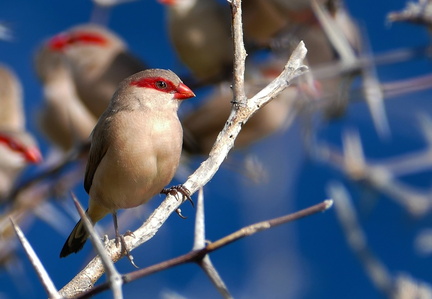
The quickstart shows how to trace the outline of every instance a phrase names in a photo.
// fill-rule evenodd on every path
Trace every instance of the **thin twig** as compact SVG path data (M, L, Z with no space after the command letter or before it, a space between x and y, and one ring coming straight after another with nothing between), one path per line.
M116 299L123 299L122 286L123 281L121 276L116 269L112 261L106 251L104 247L98 234L94 228L84 210L76 198L74 194L72 194L72 198L83 223L90 236L90 239L96 251L99 255L103 264L108 277L109 283L111 288L113 292L113 297Z
M328 191L329 195L335 200L335 207L339 221L344 231L346 239L353 252L354 252L362 263L369 277L374 284L376 288L382 292L390 298L392 298L393 290L392 276L391 275L383 264L376 257L367 245L366 237L358 222L354 208L352 205L350 197L347 191L341 183L334 182L329 185Z
M11 217L10 220L18 238L23 247L39 278L42 284L50 298L60 299L62 297L59 293L40 260L21 230L14 222Z
M233 86L234 104L244 105L247 99L245 92L244 82L245 66L245 62L247 54L244 45L243 36L242 13L242 9L241 0L228 0L231 6L232 16L232 30L234 49L234 67ZM237 105L233 106L237 108Z
M318 159L336 168L348 176L352 180L367 184L381 192L388 195L390 199L394 200L404 207L411 213L416 216L422 216L429 212L432 208L432 204L429 198L429 191L425 192L421 192L397 179L397 176L418 169L431 168L430 150L420 152L416 154L402 156L397 160L393 158L383 162L371 164L364 157L360 138L355 134L345 134L344 141L344 149L343 153L327 145L317 145L318 150L316 152ZM404 170L403 167L410 167ZM423 165L420 167L415 165Z

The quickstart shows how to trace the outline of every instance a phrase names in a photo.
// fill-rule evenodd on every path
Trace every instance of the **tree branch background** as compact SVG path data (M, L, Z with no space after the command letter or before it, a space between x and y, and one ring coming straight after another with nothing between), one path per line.
M246 225L292 212L319 202L328 197L326 187L330 180L342 180L350 191L369 242L377 257L394 273L403 272L421 281L430 282L430 252L419 246L430 222L427 214L414 214L404 205L392 200L398 197L392 192L375 191L373 176L365 176L360 183L348 180L346 175L335 166L346 171L344 164L319 162L308 158L303 141L304 121L298 118L293 126L254 145L251 149L268 171L268 181L257 186L228 167L222 167L205 189L207 239L215 240ZM272 298L379 298L379 293L348 244L335 214L330 212L283 226L235 243L211 255L212 260L234 297ZM42 96L40 86L30 65L33 53L41 40L72 25L88 21L92 6L89 0L76 3L45 1L3 1L0 5L0 18L12 25L16 39L13 43L0 43L1 61L13 67L23 83L29 127L35 120L34 112L38 107ZM356 128L361 138L364 153L368 161L379 161L400 155L424 150L428 145L422 133L418 111L430 116L430 90L395 97L385 103L392 136L388 141L379 138L373 125L369 111L364 101L352 103L342 119L319 125L317 129L317 139L321 148L329 145L343 152L343 135L347 128ZM184 70L173 54L166 33L162 6L152 1L140 1L115 8L112 12L109 26L127 41L132 52L156 67L169 68L181 74ZM386 14L405 7L405 1L383 2L363 1L359 3L346 3L351 14L367 29L372 49L376 53L425 45L430 41L425 28L404 24L386 25ZM66 216L60 228L65 231L61 234L43 221L35 219L25 232L58 288L68 282L92 256L90 244L83 251L66 259L58 260L58 253L74 221ZM149 298L166 298L171 294L179 294L187 298L198 298L205 294L209 298L219 298L219 295L196 265L184 265L124 286L125 297L145 296ZM188 252L193 244L193 216L195 211L187 205L182 205L183 214L189 216L187 220L172 216L154 238L133 252L137 264L142 267ZM15 278L5 271L0 272L0 295L11 298L46 297L44 292L22 251L18 251L19 264L13 264L12 272L18 274ZM429 73L430 63L425 57L406 62L380 66L378 72L381 82L393 81ZM402 181L421 193L427 200L431 182L429 169L403 176ZM160 201L156 197L145 207L136 211L128 211L126 215L135 215L142 223ZM128 261L124 259L116 264L121 273L133 270ZM79 199L86 205L87 196L80 185L75 190ZM122 230L138 228L136 224L119 224ZM102 225L111 229L111 218L107 217ZM42 137L35 132L40 143L48 151ZM40 213L49 213L46 206L40 206ZM100 297L111 297L108 292ZM183 106L195 105L192 101ZM192 169L200 164L197 160ZM243 153L232 153L237 157ZM29 169L29 175L36 170Z

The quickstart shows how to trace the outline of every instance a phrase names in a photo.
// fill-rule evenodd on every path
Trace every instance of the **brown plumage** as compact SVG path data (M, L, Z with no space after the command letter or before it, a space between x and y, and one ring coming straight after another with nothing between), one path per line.
M81 101L77 93L71 71L67 62L63 54L52 50L44 43L37 52L35 56L35 69L43 87L44 103L42 108L38 115L38 124L45 136L59 148L65 151L71 150L71 148L88 140L90 134L96 123L97 119L84 105Z
M136 74L126 79L120 84L111 101L109 106L100 118L92 134L92 143L85 175L84 186L90 196L87 214L93 223L97 222L109 213L114 213L119 209L132 208L146 203L150 198L159 193L172 179L178 166L182 147L182 128L177 116L177 111L181 100L196 96L172 71L157 69L150 69ZM88 235L80 221L75 227L65 244L59 256L64 257L73 252L77 252L83 247Z
M167 20L170 39L180 60L189 68L194 76L201 82L210 83L223 80L232 72L233 52L230 24L230 10L227 4L223 5L216 0L159 0L159 2L166 4L167 12Z

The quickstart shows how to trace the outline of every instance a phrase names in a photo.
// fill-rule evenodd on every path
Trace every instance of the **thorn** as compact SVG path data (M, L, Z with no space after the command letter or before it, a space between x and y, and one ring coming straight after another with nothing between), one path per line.
M179 217L181 217L183 219L187 219L187 217L182 215L181 210L182 209L178 208L175 210Z

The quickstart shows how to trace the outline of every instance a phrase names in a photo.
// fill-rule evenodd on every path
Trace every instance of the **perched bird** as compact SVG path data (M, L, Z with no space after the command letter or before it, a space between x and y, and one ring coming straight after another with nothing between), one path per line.
M187 66L198 81L209 83L218 82L227 77L232 72L233 52L230 24L231 17L228 5L224 5L215 0L157 0L166 5L167 11L167 19L169 34L172 43L180 60Z
M22 100L22 87L15 74L5 66L0 66L0 199L4 199L10 192L14 184L16 179L24 168L31 163L41 163L42 157L34 139L25 129L25 119Z
M38 122L40 127L49 140L53 142L57 147L64 151L68 151L75 146L83 143L87 141L96 123L97 119L84 105L77 94L71 71L67 62L63 54L52 50L44 43L37 52L35 56L35 66L36 72L43 86L44 105L38 116Z
M92 142L85 175L84 186L89 195L89 207L86 214L94 224L108 214L113 213L117 237L118 233L116 225L116 210L131 208L144 204L152 197L161 192L174 176L179 163L182 146L182 128L177 115L177 111L181 101L196 96L172 71L159 69L149 69L133 75L122 81L112 98L109 106L100 118L92 134ZM80 220L75 227L61 250L60 257L64 257L81 249L89 235Z
M109 102L119 83L124 79L134 74L147 68L145 64L128 52L125 42L114 33L104 27L93 24L85 24L76 26L51 38L48 42L48 48L53 51L63 53L70 68L78 96L93 115L97 118L103 113L108 106Z

